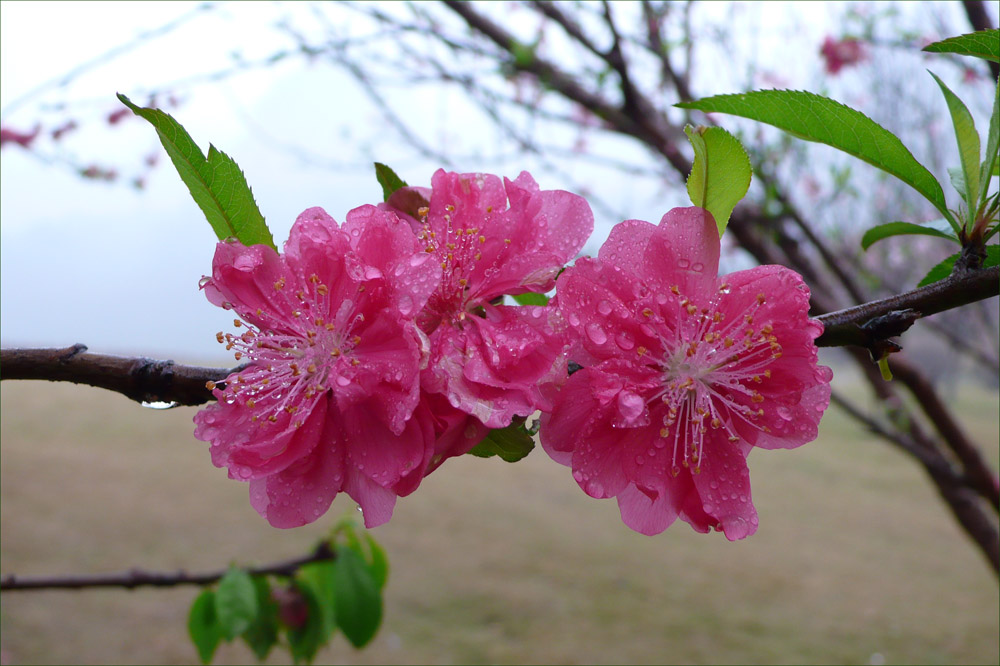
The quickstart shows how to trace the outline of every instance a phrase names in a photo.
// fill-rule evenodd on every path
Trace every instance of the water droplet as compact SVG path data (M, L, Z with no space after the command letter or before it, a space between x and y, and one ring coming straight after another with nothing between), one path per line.
M575 313L570 313L568 318L571 325L575 327L580 325L580 321L578 317Z
M337 384L342 387L346 387L350 385L350 379L339 374L336 379Z
M713 511L714 507L713 505L709 503L705 503L702 508L705 513L710 515L712 511Z
M360 232L358 228L357 229L356 227L351 229L351 235L356 238L359 237Z
M704 270L705 268L704 264L700 263L694 263L691 267L692 271L700 272Z
M408 294L404 294L400 296L398 305L400 313L405 316L409 315L413 310L413 301L412 297Z
M793 416L791 410L784 406L780 406L777 408L777 412L780 417L785 420L788 421L792 420Z
M211 282L211 278L206 276L200 279L198 283L199 288L204 288L204 287Z
M740 494L742 495L739 495L739 501L744 503L747 501L747 497L748 496Z
M656 449L652 447L648 449L647 454L649 457L653 457L656 455L657 451Z
M583 473L578 470L574 470L573 475L574 479L579 483L583 483L586 478Z
M656 293L655 299L658 305L662 305L666 303L668 299L665 293Z
M684 258L679 258L677 263L678 267L682 269L686 269L690 267L690 262L688 259Z
M711 481L709 485L711 489L716 490L714 489L718 489L718 484L715 480Z
M645 462L645 459L640 455L635 457L635 461L636 465L642 466Z
M425 252L421 252L411 256L409 261L410 265L415 267L421 265L426 262L429 257L429 254Z
M626 351L633 349L635 345L631 335L625 331L621 331L616 337L616 342L620 348Z
M364 275L365 279L374 279L383 277L383 273L376 267L369 266L365 268Z
M591 323L586 326L586 332L588 336L594 343L599 345L604 344L607 340L607 336L604 330L596 323Z
M598 305L597 310L603 315L608 315L612 312L612 307L610 303L606 300L602 300Z
M169 409L179 406L179 403L175 401L143 401L141 405L148 408L160 410Z

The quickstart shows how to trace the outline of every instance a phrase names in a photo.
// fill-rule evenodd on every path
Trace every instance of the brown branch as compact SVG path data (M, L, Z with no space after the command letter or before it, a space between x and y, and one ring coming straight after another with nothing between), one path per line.
M1000 267L995 266L982 270L953 274L944 280L898 295L867 303L817 317L824 325L825 331L816 341L817 346L840 346L853 345L869 348L877 339L877 332L865 331L862 326L878 317L886 315L894 311L915 310L919 318L996 296L1000 293Z
M0 579L0 591L14 591L50 589L75 589L109 587L123 587L130 590L139 587L168 587L186 585L206 586L218 581L227 573L228 569L198 574L190 574L183 571L169 572L155 572L134 568L125 572L101 575L72 575L49 577L19 577L10 573ZM250 575L266 575L291 576L302 566L315 562L328 561L336 559L336 555L325 540L309 555L282 561L260 567L245 569Z
M130 358L86 352L87 346L78 344L64 349L0 349L0 379L28 379L71 382L102 388L120 393L140 403L172 403L176 405L199 405L215 399L205 385L208 381L221 382L234 370L180 365L170 361L159 361L143 358Z

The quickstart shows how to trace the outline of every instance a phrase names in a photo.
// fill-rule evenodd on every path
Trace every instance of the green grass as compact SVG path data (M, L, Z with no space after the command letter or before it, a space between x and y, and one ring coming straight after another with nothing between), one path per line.
M340 636L318 658L319 663L867 663L879 654L888 663L998 663L998 582L915 464L831 410L825 419L820 440L794 451L759 451L749 457L761 529L746 541L730 544L720 534L700 535L681 522L652 539L632 532L622 525L614 502L589 499L577 488L568 470L550 461L540 449L516 465L468 457L448 462L413 495L399 501L393 521L373 533L387 549L391 564L385 622L371 647L357 652ZM231 562L260 563L303 554L352 503L344 496L318 525L286 532L270 528L249 506L246 487L212 466L205 445L192 438L194 408L148 411L115 394L66 385L6 381L1 387L0 458L0 570L25 575L110 572L130 568L210 570ZM3 593L0 617L4 663L192 663L197 657L186 636L186 616L195 588L163 590ZM997 394L964 390L960 400L963 423L997 463ZM237 644L221 648L215 663L252 662L251 652ZM282 651L271 662L288 661Z

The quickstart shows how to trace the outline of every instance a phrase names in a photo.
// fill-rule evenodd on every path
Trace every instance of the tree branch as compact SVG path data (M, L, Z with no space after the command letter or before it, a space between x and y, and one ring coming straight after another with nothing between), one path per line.
M953 274L944 280L898 295L867 303L817 317L824 325L825 331L816 341L817 346L839 346L854 345L869 348L873 342L878 342L878 331L866 331L861 329L866 323L895 311L914 310L919 318L996 296L1000 293L1000 267L995 266L981 270Z
M205 384L210 381L221 382L234 370L180 365L170 361L158 361L145 358L134 358L88 353L86 345L79 344L63 349L0 349L0 379L39 379L53 381L65 381L102 388L120 393L140 403L172 403L176 405L199 405L215 399Z
M9 573L0 580L0 591L55 589L77 589L101 587L123 587L131 590L140 587L167 587L185 585L207 586L221 579L229 569L197 574L188 574L182 570L175 572L155 572L134 568L125 572L101 575L73 575L50 577L19 577ZM300 557L246 570L250 575L269 575L292 576L302 566L315 562L327 561L336 559L336 554L325 541L320 543L310 555Z

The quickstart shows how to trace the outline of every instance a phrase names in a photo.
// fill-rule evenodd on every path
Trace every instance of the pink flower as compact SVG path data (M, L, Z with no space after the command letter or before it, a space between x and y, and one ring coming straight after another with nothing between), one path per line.
M24 148L30 148L31 145L38 136L41 130L41 126L37 124L30 133L22 132L5 127L0 129L0 147L10 143L14 143Z
M867 53L862 42L853 38L845 38L836 41L828 35L821 46L820 52L825 62L825 68L828 74L837 74L843 67L859 63L867 59Z
M498 303L503 295L550 290L560 269L577 253L593 229L593 216L584 198L564 191L542 191L526 171L513 181L486 174L457 174L439 170L432 176L432 189L404 188L390 198L389 207L407 215L424 250L443 269L441 282L416 320L431 341L430 361L421 381L427 392L443 394L454 408L473 416L490 429L507 426L515 415L527 416L550 405L544 394L546 386L565 377L565 361L557 311L538 306L506 306Z
M230 478L249 481L251 505L275 527L295 527L318 519L339 492L346 492L361 505L367 527L388 521L397 497L415 490L435 454L435 420L428 407L419 406L419 371L426 358L426 341L412 321L438 283L440 269L418 246L407 224L392 214L367 205L350 212L342 228L320 208L308 209L297 218L281 255L263 244L247 247L235 241L218 243L211 277L202 282L209 300L239 315L237 334L218 334L218 339L249 365L212 390L218 401L195 416L197 438L210 442L213 464L228 467Z
M587 494L596 498L617 497L624 523L643 534L659 534L679 517L703 533L713 526L734 541L755 532L758 521L752 502L746 456L752 448L794 448L816 438L818 423L829 402L831 370L818 364L814 340L822 331L822 324L808 318L809 292L797 273L779 266L763 266L717 278L720 242L713 216L698 207L668 211L658 226L634 219L617 225L595 259L582 258L562 274L557 285L558 305L578 338L570 357L585 367L574 373L557 395L551 412L542 416L541 442L553 460L572 467L574 477Z

